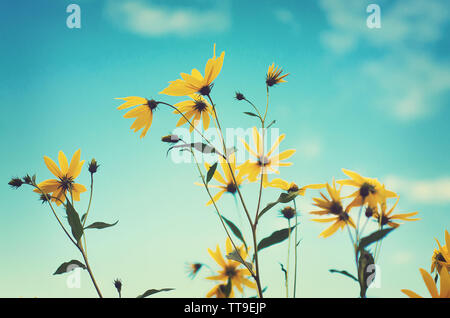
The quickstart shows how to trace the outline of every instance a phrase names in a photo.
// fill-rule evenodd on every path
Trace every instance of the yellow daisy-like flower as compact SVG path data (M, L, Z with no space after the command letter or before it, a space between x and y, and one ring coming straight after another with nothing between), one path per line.
M241 141L248 152L252 156L257 160L255 161L248 160L238 168L243 171L244 175L248 175L248 179L251 183L257 181L259 175L262 173L263 177L263 186L267 187L269 183L267 179L267 172L273 172L279 174L278 167L292 165L292 163L280 162L292 156L297 151L293 149L286 150L278 154L271 156L285 137L285 134L280 135L268 152L264 155L263 150L262 138L259 133L257 128L253 126L253 139L256 146L256 151L254 151L242 138Z
M392 213L399 201L399 196L396 202L391 209L387 212L386 213L386 208L387 204L385 199L381 205L381 214L374 210L373 217L377 219L377 220L381 226L388 225L394 228L396 228L402 223L397 223L392 221L394 220L413 221L420 220L420 218L410 218L418 214L418 212L415 212L399 214L392 215Z
M214 179L222 185L208 185L208 187L221 189L213 198L214 202L218 201L224 193L229 193L233 195L237 192L237 188L234 182L232 174L230 168L225 160L221 157L219 157L219 162L225 177L216 169L213 176ZM244 176L242 171L237 172L236 165L236 160L234 153L229 156L229 162L232 170L235 177L238 188L242 184L244 180ZM209 170L211 166L207 163L205 164L206 169ZM206 205L211 205L213 201L209 200ZM194 183L197 185L203 186L205 185L198 183Z
M168 82L171 84L166 88L159 94L164 94L172 96L186 96L194 93L198 93L202 95L209 95L212 87L212 82L216 79L220 72L222 67L224 58L225 52L222 52L220 56L216 58L215 51L215 43L214 45L214 53L212 58L208 60L205 69L205 76L203 77L201 73L196 69L192 69L191 75L184 73L180 74L183 79L178 79L174 81Z
M232 287L236 287L242 294L243 291L243 285L253 289L256 288L256 284L248 279L247 277L251 275L251 274L247 268L238 268L243 266L242 264L236 261L228 259L227 258L226 262L222 255L219 245L218 244L215 251L210 250L212 249L208 249L208 252L213 259L223 268L218 271L219 275L208 277L206 278L212 280L224 281L226 284L230 278L231 279ZM226 249L227 255L233 252L233 247L230 239L227 237L226 244ZM247 258L247 252L243 245L237 249L239 249L239 253L244 260Z
M323 223L334 222L331 226L318 235L326 238L334 234L339 228L344 229L347 225L355 228L355 225L352 219L348 214L351 207L349 206L344 210L340 194L341 188L336 189L336 185L334 182L332 187L326 182L326 186L330 199L327 198L324 194L320 193L323 198L313 198L314 202L316 202L312 204L322 209L315 211L311 211L310 214L317 215L321 215L321 216L330 214L335 216L330 218L322 219L311 219L314 221Z
M206 297L210 298L211 297L215 296L217 298L234 298L234 292L232 289L229 296L227 297L226 293L227 285L225 284L219 284L215 286L207 293Z
M437 272L441 272L440 271L442 267L447 268L448 271L450 271L450 254L449 250L450 244L450 236L448 231L446 229L445 234L445 242L446 244L442 246L441 245L437 239L436 240L437 243L439 248L437 251L435 248L432 258L431 273L433 273L437 268Z
M123 116L126 118L136 118L136 119L130 128L136 132L143 128L140 138L143 138L146 134L152 123L153 116L153 112L159 103L152 99L150 100L145 98L134 96L129 96L131 97L117 98L127 101L121 105L116 109L120 110L136 106L138 106L128 112Z
M440 279L440 293L438 290L435 282L430 274L424 269L420 268L420 272L428 290L432 298L450 298L450 274L445 268L441 268L439 273ZM411 298L424 298L413 291L407 289L400 290L405 294Z
M284 71L280 68L279 70L277 65L275 68L274 62L270 67L269 65L268 71L266 77L266 85L270 87L276 84L282 83L283 82L287 82L287 81L283 79L290 74L288 73L286 74L281 76L282 71Z
M346 169L341 170L352 179L346 180L340 180L336 182L341 185L347 185L352 186L360 188L352 194L347 197L354 197L354 200L350 204L351 207L361 206L367 203L373 210L377 210L377 205L382 203L386 198L390 198L398 196L397 194L391 191L385 189L383 185L376 179L363 177L357 173Z
M70 193L75 201L80 201L80 194L88 190L82 185L74 182L79 175L85 160L80 161L80 150L77 150L74 154L69 165L65 154L61 151L59 151L58 158L60 169L58 166L53 160L46 156L44 156L44 161L47 167L53 175L59 179L52 179L46 180L38 184L36 189L32 191L39 193L51 194L51 200L57 204L58 206L65 201L67 190Z
M178 127L184 124L189 120L194 126L190 126L190 132L192 132L195 126L199 123L200 119L204 120L203 121L203 128L204 130L208 129L210 121L210 116L214 117L214 112L212 106L200 95L196 94L192 94L188 96L192 99L181 102L174 105L178 109L173 112L175 114L183 113L185 117L181 117L178 122L176 126ZM190 119L193 118L193 120Z
M271 182L266 182L264 186L267 187L271 187L278 188L285 191L289 193L295 193L298 195L302 195L302 197L305 193L306 189L320 189L326 186L325 184L313 184L309 185L299 188L298 185L293 182L289 182L285 180L278 178L274 178Z

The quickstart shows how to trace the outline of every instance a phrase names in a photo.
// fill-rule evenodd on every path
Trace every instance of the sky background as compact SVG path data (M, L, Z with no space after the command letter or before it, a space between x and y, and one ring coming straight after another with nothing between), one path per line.
M204 206L208 198L203 189L192 184L200 180L193 164L174 163L166 154L168 146L160 142L160 137L171 132L179 118L161 106L155 113L153 125L144 139L128 128L133 123L115 108L120 104L114 97L135 96L151 97L175 103L184 99L157 95L169 82L196 67L202 72L216 42L217 53L226 52L222 71L215 83L213 92L223 127L248 128L257 122L242 113L251 109L232 98L237 89L258 105L265 104L265 71L274 62L289 72L288 81L271 90L270 118L278 120L275 127L287 135L280 148L298 150L291 160L294 166L281 169L281 177L302 185L344 178L341 168L353 170L365 176L376 177L401 196L396 212L418 211L422 220L402 225L385 240L380 259L380 288L369 289L370 297L405 297L399 289L407 288L428 296L418 268L429 269L436 238L442 242L450 223L450 128L450 78L448 4L444 1L375 1L381 8L381 29L368 29L366 23L368 1L234 1L196 1L82 0L74 2L81 6L81 29L69 29L66 25L68 1L1 1L0 8L0 95L2 106L0 148L4 150L0 160L0 249L2 256L0 267L0 297L96 297L86 271L81 275L81 288L67 288L65 276L51 275L62 262L81 257L58 227L48 207L41 204L29 187L14 191L6 184L11 177L36 173L39 181L52 178L42 159L45 154L55 160L60 149L69 157L79 148L83 159L96 158L101 165L95 180L95 189L90 221L119 222L114 228L88 232L89 259L103 293L108 297L116 297L112 281L116 278L123 279L123 297L135 297L150 288L177 288L159 297L203 297L215 284L203 278L211 273L206 269L194 280L187 278L185 263L199 261L219 269L206 251L218 244L224 249L225 235L212 208ZM327 272L332 268L354 271L352 249L346 232L339 232L327 240L317 237L326 226L310 221L311 201L319 193L313 191L297 200L301 212L298 297L357 297L359 287L349 279ZM269 297L284 297L283 275L278 262L285 262L287 244L283 243L260 252L262 281ZM259 239L287 225L275 209L261 220ZM226 195L219 202L224 214L243 228L246 223L241 210L238 214L233 197ZM255 210L257 185L244 185L243 190ZM263 195L263 205L279 197L277 190L266 190ZM85 166L78 181L89 187L89 174ZM76 207L81 211L86 208L89 194L85 193Z

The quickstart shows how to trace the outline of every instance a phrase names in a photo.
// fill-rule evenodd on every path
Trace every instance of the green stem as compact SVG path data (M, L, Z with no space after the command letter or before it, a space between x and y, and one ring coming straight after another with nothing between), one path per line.
M291 230L290 221L288 218L288 249L286 267L286 280L285 284L286 294L286 298L290 297L289 296L288 290L289 274L289 266L290 254L291 236Z
M296 204L296 200L294 197L293 203L294 201L295 216L295 220L296 224L294 238L294 245L295 243L294 250L294 281L293 298L296 298L297 278L297 267L298 269L297 262L297 248L298 250L297 242L298 238L297 238L298 218L298 213Z

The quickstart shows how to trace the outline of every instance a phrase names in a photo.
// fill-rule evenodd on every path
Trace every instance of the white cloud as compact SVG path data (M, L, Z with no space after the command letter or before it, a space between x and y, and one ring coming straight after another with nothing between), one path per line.
M411 180L396 176L389 176L384 179L386 188L391 189L396 192L401 196L407 197L408 200L420 203L428 203L426 204L435 203L450 203L450 177L443 177L435 179L421 180Z
M297 149L298 155L302 157L302 158L313 159L317 158L321 155L323 150L322 143L319 139L315 138L311 139L307 139L298 146Z
M429 0L391 1L381 0L377 2L381 9L381 29L369 29L366 25L366 18L370 15L366 11L366 7L372 1L352 0L343 1L321 0L320 5L324 12L330 27L321 33L320 38L323 45L338 54L345 54L365 45L378 51L377 57L368 57L366 62L362 63L360 73L362 80L372 87L372 91L376 97L374 103L388 113L404 121L418 119L435 111L443 102L438 102L439 98L450 90L450 64L448 59L439 60L426 50L430 47L444 40L444 30L448 30L447 7L446 2Z
M297 32L299 29L299 25L294 15L290 10L282 8L280 8L274 11L275 17L275 18L282 23L291 27L293 31Z
M177 7L159 4L155 4L154 1L132 0L125 0L123 1L108 1L106 7L106 16L113 22L130 31L141 35L153 37L168 35L187 36L203 33L218 32L222 32L228 30L231 24L228 1L209 1L206 6L204 1L189 1L190 7L182 6Z

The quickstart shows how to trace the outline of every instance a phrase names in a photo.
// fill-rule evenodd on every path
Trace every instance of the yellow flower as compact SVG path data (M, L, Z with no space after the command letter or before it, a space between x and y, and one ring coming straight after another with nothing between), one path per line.
M80 150L77 150L74 154L69 165L65 154L59 150L58 159L61 169L53 160L46 156L44 156L44 161L47 167L53 175L54 175L59 179L52 179L46 180L38 184L36 189L32 191L39 193L51 194L52 199L58 206L65 201L67 190L70 193L75 201L80 201L80 193L85 192L87 189L82 184L75 183L75 180L79 175L85 160L80 161Z
M278 188L285 191L289 193L295 193L298 195L302 195L302 197L305 193L306 189L320 189L326 186L324 185L326 184L313 184L309 185L299 188L298 185L293 182L289 182L279 178L274 178L271 182L266 182L264 186L267 187L271 187Z
M341 170L352 179L346 180L340 180L336 182L341 185L347 185L352 186L360 188L348 197L354 197L354 200L350 204L351 207L363 205L367 203L373 210L377 210L377 205L382 203L386 198L390 198L398 196L397 194L391 191L385 189L383 185L376 179L363 177L357 173L346 169Z
M126 118L136 118L136 119L130 128L136 132L142 128L144 128L139 138L143 138L146 134L152 123L154 109L157 107L158 103L154 100L149 100L145 98L133 96L129 96L131 97L117 98L127 101L120 106L116 109L122 110L131 107L137 106L137 107L127 112L124 116Z
M213 280L224 281L226 284L230 278L231 279L232 287L236 287L242 294L243 291L243 285L252 288L256 288L256 284L245 277L252 275L247 268L237 268L244 265L236 261L228 259L225 262L218 244L215 251L210 250L212 249L208 249L210 256L223 268L218 271L219 275L208 277L206 279ZM229 238L227 238L226 243L226 249L227 255L233 252L233 247L231 242ZM239 253L244 260L247 258L247 252L243 245L237 249L239 249Z
M183 79L178 79L174 81L168 82L171 84L166 88L159 93L174 96L186 96L194 93L198 93L202 95L209 95L212 87L212 83L220 73L223 63L225 52L221 53L220 57L217 58L215 54L215 43L214 45L214 52L213 57L209 59L205 67L205 77L196 69L192 69L191 75L184 73L180 74Z
M276 155L271 156L279 145L281 141L285 138L285 134L280 135L265 156L263 150L262 139L256 127L253 127L253 139L256 146L256 151L254 151L242 138L241 141L249 154L255 157L256 161L248 160L238 168L243 171L244 175L248 175L249 182L255 182L260 174L262 173L263 177L263 184L266 188L269 183L267 179L267 173L270 171L278 174L278 167L292 165L292 163L280 162L292 156L296 150L292 149L284 151Z
M211 297L216 296L216 298L229 298L234 298L234 293L232 289L228 297L226 295L226 291L227 285L225 284L219 284L215 286L207 293L206 297L210 298Z
M216 168L216 170L213 176L214 179L222 185L208 185L208 187L213 188L217 188L221 189L213 198L214 202L218 201L225 192L229 193L233 195L237 192L237 189L232 176L230 168L225 160L221 157L219 157L219 162L225 177L225 179L222 175ZM229 162L234 175L236 180L236 183L238 187L243 183L244 179L242 171L237 172L236 165L236 159L234 153L229 156ZM207 163L205 163L206 170L210 170L210 165ZM213 201L209 200L206 205L211 205ZM205 185L198 183L194 183L197 185L203 186Z
M441 268L439 273L440 279L440 292L438 292L436 284L433 279L431 275L426 271L420 267L420 272L428 290L432 298L450 298L450 275L446 268ZM405 294L411 298L424 298L413 291L407 289L400 290Z
M438 243L439 248L437 251L435 248L432 258L431 273L433 273L436 268L439 273L442 267L446 267L449 272L450 270L450 254L449 250L450 244L450 236L448 231L446 229L445 234L445 242L446 244L442 246L441 245L437 239L436 238L437 245Z
M330 218L322 219L311 219L314 221L323 223L334 222L331 226L322 232L319 236L326 238L330 236L336 232L339 228L344 229L346 225L356 227L352 219L348 214L351 207L349 206L344 210L340 195L341 188L336 189L336 185L333 181L333 188L326 182L326 187L329 195L331 199L328 199L324 194L320 193L323 198L313 198L314 202L316 202L312 204L322 209L323 210L311 211L310 214L317 215L321 215L321 216L330 214L335 216Z
M190 126L190 131L192 132L195 126L199 123L200 119L203 119L203 126L204 130L208 129L210 121L210 116L214 117L213 107L200 95L196 94L192 94L188 96L193 100L184 101L173 105L179 109L172 112L175 114L183 113L185 117L181 117L178 122L176 126L178 127L188 122L188 120L192 122L193 126ZM190 119L193 117L193 120Z
M270 66L269 65L268 71L266 77L266 82L267 86L272 86L279 83L286 82L286 80L284 80L285 77L289 75L289 73L286 74L281 76L282 71L281 67L278 71L278 66L276 66L275 68L274 63Z
M399 201L399 197L396 202L391 209L387 212L386 211L386 207L387 205L385 200L382 202L381 207L381 214L374 210L373 217L376 218L381 226L388 225L394 228L396 228L402 223L397 223L392 221L394 220L413 221L420 220L419 218L411 219L413 218L409 218L418 214L418 212L415 212L400 214L391 215L393 211L397 205Z

